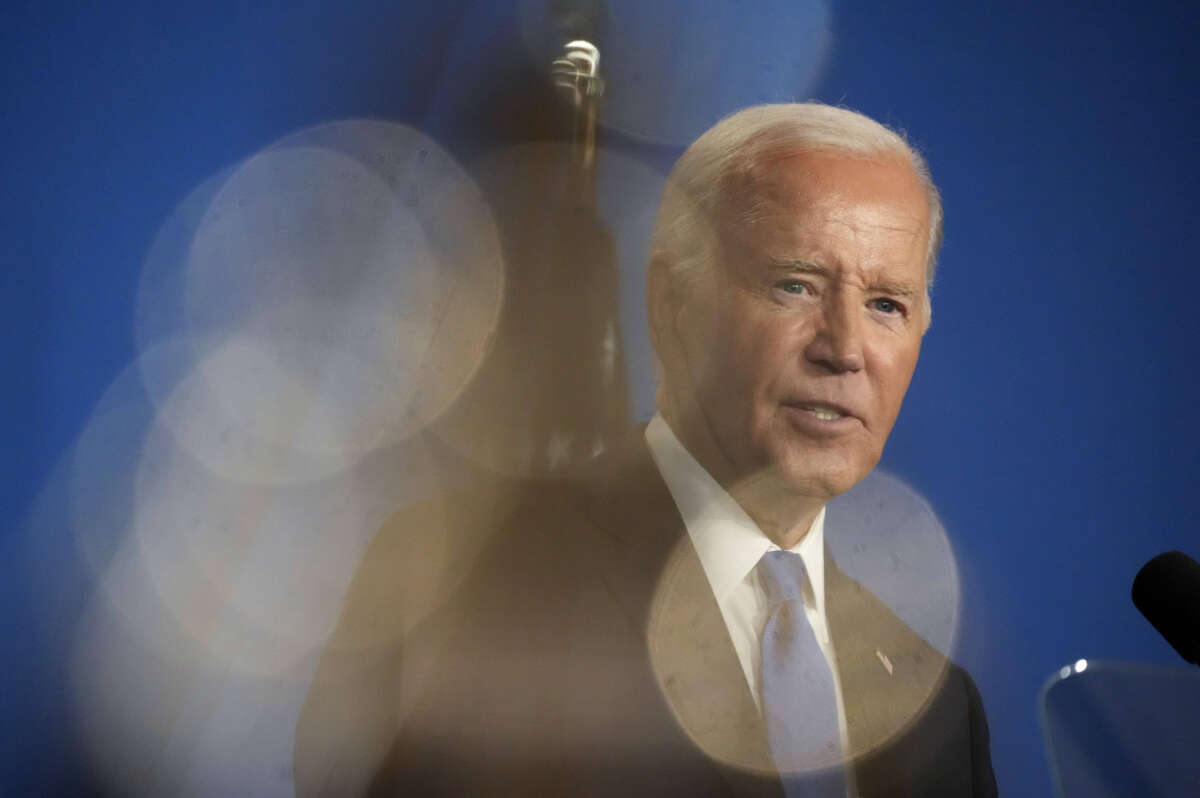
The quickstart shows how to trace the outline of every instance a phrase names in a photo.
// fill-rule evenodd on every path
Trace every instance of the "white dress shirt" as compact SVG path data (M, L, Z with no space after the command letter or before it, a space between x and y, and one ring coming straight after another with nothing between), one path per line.
M762 711L760 679L761 637L770 611L755 568L764 553L780 549L683 446L660 414L656 414L645 430L645 438L655 462L677 506L718 605L758 710ZM811 599L805 594L805 612L820 647L833 672L841 739L846 746L846 723L841 688L825 612L824 569L824 527L825 511L822 507L805 537L792 551L802 556L813 591Z

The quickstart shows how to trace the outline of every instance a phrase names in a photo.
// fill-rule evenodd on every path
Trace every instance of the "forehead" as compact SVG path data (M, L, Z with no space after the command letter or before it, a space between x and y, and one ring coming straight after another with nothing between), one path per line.
M923 278L930 225L930 207L925 187L907 160L896 155L870 159L820 152L760 157L754 166L738 174L724 187L727 207L720 224L722 240L744 252L748 250L778 260L819 257L829 265L917 273Z

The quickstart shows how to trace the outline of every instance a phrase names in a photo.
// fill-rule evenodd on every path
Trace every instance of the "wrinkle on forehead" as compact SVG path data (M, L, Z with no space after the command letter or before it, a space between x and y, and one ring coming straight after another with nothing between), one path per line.
M749 278L747 258L762 267L781 262L809 262L837 275L839 280L878 290L885 282L925 296L927 291L926 258L930 220L928 199L920 179L907 161L898 157L872 159L808 152L774 160L769 167L742 173L742 189L752 192L738 201L731 198L729 213L724 214L720 228L728 265L741 264L742 278Z
M754 223L774 214L793 215L799 211L818 205L866 208L869 204L860 203L853 195L863 191L888 194L894 199L907 194L918 201L911 219L913 232L924 232L928 235L931 219L927 192L911 163L901 156L889 153L872 157L825 151L791 151L786 153L762 154L742 168L726 175L721 189L726 199L720 212L722 227L728 229ZM877 204L892 212L898 207L894 201Z
M826 196L816 202L793 209L776 206L751 221L731 222L726 228L727 239L737 247L758 250L772 261L809 260L828 266L875 265L884 266L879 257L885 250L891 258L898 252L908 252L923 265L925 227L920 216L902 213L895 203L863 203L838 195Z

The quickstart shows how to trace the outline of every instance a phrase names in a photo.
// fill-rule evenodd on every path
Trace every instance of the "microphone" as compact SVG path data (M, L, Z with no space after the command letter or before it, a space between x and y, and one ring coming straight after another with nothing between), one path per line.
M1200 665L1200 563L1180 551L1170 551L1154 557L1143 566L1135 577L1132 588L1132 600L1139 610L1180 655L1189 663Z

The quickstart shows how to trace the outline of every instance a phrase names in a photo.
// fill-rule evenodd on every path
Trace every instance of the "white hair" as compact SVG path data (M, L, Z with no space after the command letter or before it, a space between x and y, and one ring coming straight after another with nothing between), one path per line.
M773 154L825 151L869 158L900 156L910 164L926 189L930 208L930 228L925 267L927 297L943 236L943 217L941 199L924 158L899 133L859 113L818 103L755 105L725 117L696 140L679 159L669 175L656 223L651 249L655 257L667 256L674 277L691 284L704 274L716 249L716 220L727 210L733 183L750 175Z

